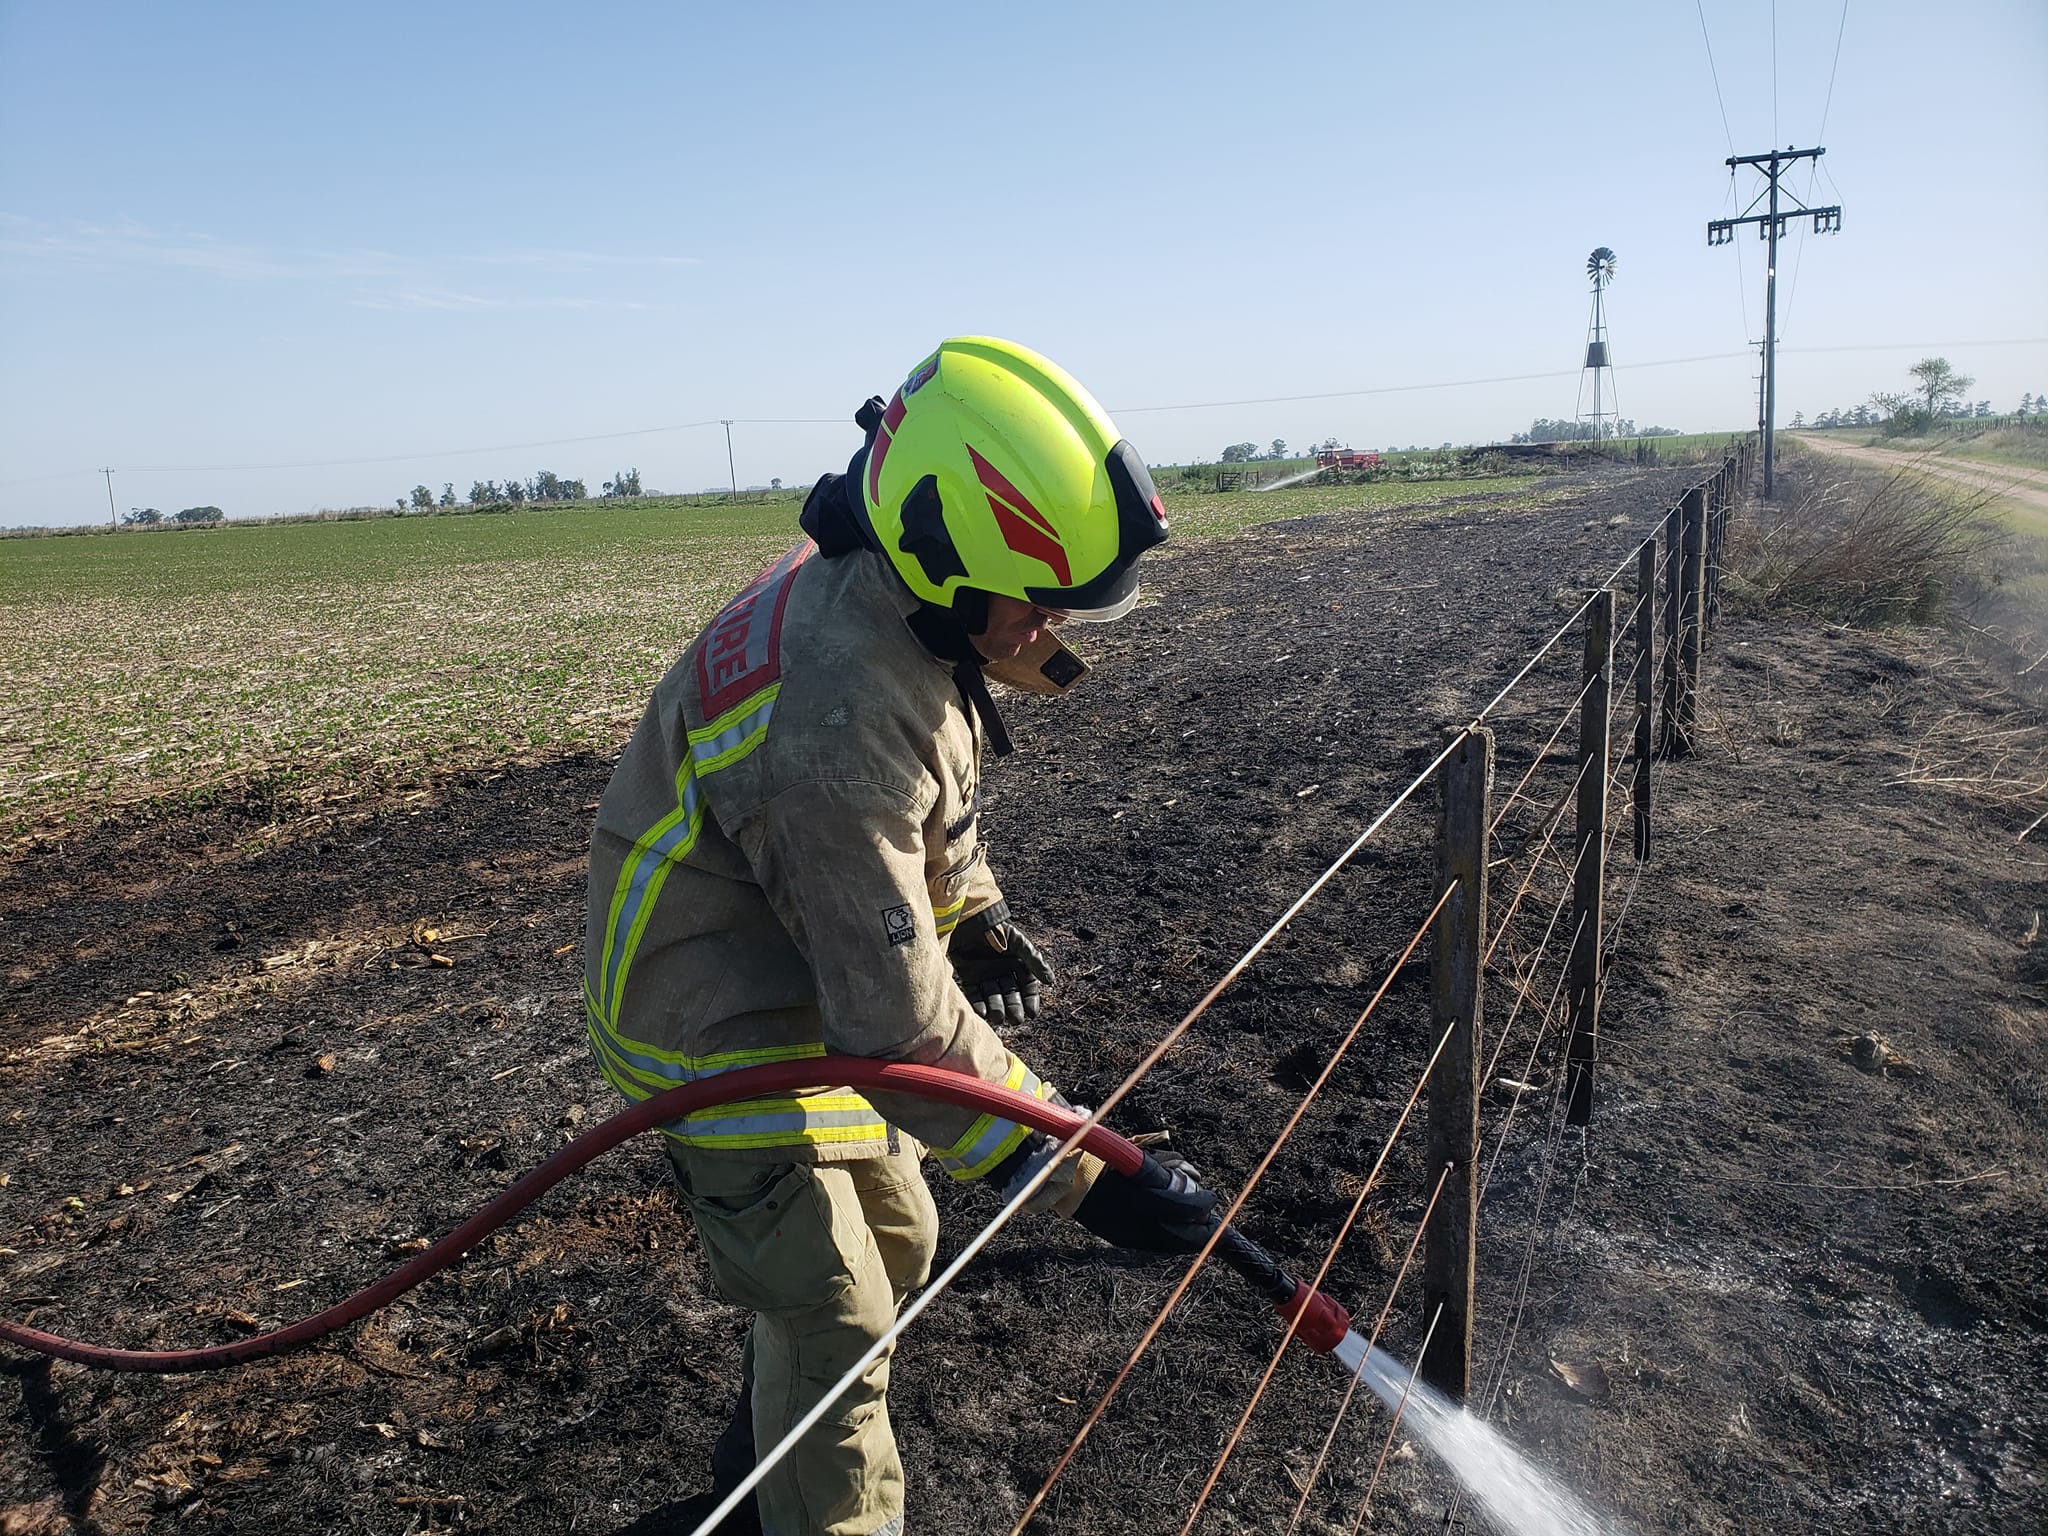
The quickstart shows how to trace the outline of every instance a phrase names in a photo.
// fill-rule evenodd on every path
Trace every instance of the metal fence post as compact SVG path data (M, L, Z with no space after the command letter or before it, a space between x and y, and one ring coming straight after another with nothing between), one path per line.
M1637 589L1639 596L1634 632L1636 652L1635 671L1636 718L1633 735L1634 757L1631 796L1634 819L1634 860L1647 862L1651 849L1651 775L1653 718L1654 652L1657 617L1655 609L1657 594L1657 540L1653 537L1644 543L1638 554Z
M1574 843L1573 936L1568 962L1569 1018L1567 1124L1584 1127L1590 1119L1597 1048L1603 929L1602 902L1609 761L1609 711L1612 671L1615 595L1611 589L1598 593L1587 611L1583 667L1584 688L1579 715L1578 777Z
M1706 596L1711 592L1714 579L1714 554L1713 531L1721 500L1722 477L1719 471L1702 485L1703 514L1702 649L1711 626L1711 616Z
M1428 1227L1424 1259L1424 1318L1437 1317L1419 1367L1422 1378L1457 1402L1467 1397L1471 1369L1478 1193L1480 1040L1483 1027L1483 953L1487 935L1487 877L1494 742L1491 730L1470 730L1439 772L1442 802L1437 849L1438 893L1455 881L1457 888L1435 922L1432 949L1433 1039L1448 1037L1429 1079L1425 1176L1433 1183L1451 1169Z
M1705 554L1703 619L1704 623L1703 636L1713 631L1718 620L1720 571L1720 531L1727 499L1728 468L1725 464L1712 480L1706 511L1704 550Z
M1664 757L1678 754L1677 727L1680 694L1683 683L1680 666L1682 547L1682 503L1673 507L1666 513L1662 539L1664 656L1662 665L1664 692L1663 714L1659 751Z
M1701 487L1687 492L1681 503L1679 650L1679 685L1673 744L1674 755L1688 755L1696 746L1697 716L1704 615L1705 499Z

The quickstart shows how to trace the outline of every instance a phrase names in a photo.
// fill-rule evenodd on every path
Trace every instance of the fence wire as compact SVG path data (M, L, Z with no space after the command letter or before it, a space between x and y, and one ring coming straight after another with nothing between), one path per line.
M1404 805L1435 775L1472 733L1492 717L1585 616L1602 591L1612 586L1647 547L1654 547L1673 520L1669 515L1659 520L1659 528L1637 544L1555 632L1551 634L1463 728L1453 734L1440 752L1379 812L1357 836L1133 1068L1062 1145L1061 1155L1072 1151L1084 1135L1126 1097L1225 992ZM963 1248L959 1255L916 1297L909 1302L893 1324L766 1456L762 1456L749 1476L697 1526L691 1536L708 1536L770 1470L899 1336L951 1284L967 1263L977 1256L1051 1174L1060 1159L1049 1159L1036 1177L1019 1190ZM1454 881L1447 884L1429 913L1282 1130L1224 1214L1224 1223L1234 1218L1391 987L1400 970L1434 924L1459 885ZM1012 1528L1012 1536L1021 1534L1097 1423L1221 1239L1222 1224L1197 1255L1121 1369ZM1374 1187L1398 1137L1405 1127L1453 1031L1444 1032L1418 1078L1359 1193L1318 1269L1314 1284L1320 1286ZM1498 1395L1526 1299L1529 1275L1542 1211L1561 1138L1554 1131L1532 1218L1532 1235L1522 1263L1509 1324L1496 1351L1494 1375L1487 1413ZM1212 1470L1182 1531L1190 1533L1299 1325L1298 1315L1290 1324ZM1553 842L1565 806L1563 800L1543 818L1544 834L1515 898L1485 952L1481 970L1498 947ZM1597 678L1588 678L1562 713L1549 738L1489 826L1489 836L1496 832L1554 746ZM1555 912L1525 974L1517 983L1518 999L1486 1070L1490 1079L1559 921ZM1372 1334L1375 1343L1386 1321L1403 1278L1451 1171L1448 1166L1442 1173ZM1370 1505L1407 1401L1404 1391L1352 1530L1359 1530ZM1561 966L1559 981L1541 1017L1524 1082L1545 1037L1569 968ZM1490 1183L1522 1096L1515 1095L1481 1185L1482 1194ZM1656 567L1671 566L1663 597L1670 603L1680 552L1667 536L1665 558ZM1356 1375L1315 1465L1318 1475L1357 1385ZM1659 595L1655 585L1639 594L1630 611L1631 622ZM1642 871L1640 862L1612 931L1617 934ZM1440 1304L1431 1318L1418 1357L1418 1369L1443 1310ZM1559 1073L1553 1094L1552 1119L1561 1100L1567 1074ZM1573 878L1594 842L1588 839L1567 875ZM1640 650L1627 678L1649 662L1651 652ZM1667 667L1675 665L1677 646L1666 635ZM1565 794L1567 799L1582 784L1590 758ZM1305 1489L1289 1529L1299 1522L1309 1494ZM1610 728L1622 689L1617 688L1608 708ZM1584 927L1583 917L1572 938L1575 946ZM1703 609L1692 622L1703 625L1706 616ZM1683 625L1683 635L1690 636L1694 625Z

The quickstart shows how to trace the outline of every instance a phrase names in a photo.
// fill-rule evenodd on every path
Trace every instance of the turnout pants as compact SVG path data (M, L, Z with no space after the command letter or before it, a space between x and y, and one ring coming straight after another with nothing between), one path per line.
M756 1314L745 1347L751 1373L755 1443L764 1456L893 1322L904 1298L927 1279L936 1241L936 1210L919 1166L923 1149L908 1137L892 1136L886 1155L832 1164L780 1164L745 1160L670 1142L669 1155L721 1296ZM765 1536L901 1536L904 1480L885 1401L891 1360L885 1352L757 1486Z

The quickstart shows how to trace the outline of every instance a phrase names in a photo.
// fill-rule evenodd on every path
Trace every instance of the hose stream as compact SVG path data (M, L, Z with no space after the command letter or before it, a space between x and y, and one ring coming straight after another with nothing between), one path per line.
M456 1262L562 1180L629 1138L704 1108L829 1084L907 1094L1009 1119L1065 1140L1081 1125L1084 1116L1007 1088L940 1068L830 1055L736 1070L666 1091L618 1113L562 1147L413 1259L335 1305L279 1329L228 1343L191 1349L141 1350L87 1344L0 1318L0 1340L40 1354L113 1371L171 1374L227 1368L284 1353L327 1336L363 1318ZM1232 1228L1218 1250L1288 1316L1305 1307L1326 1318L1336 1304L1288 1275L1270 1256ZM1123 1175L1136 1175L1152 1161L1141 1147L1097 1124L1078 1143ZM1303 1341L1315 1343L1305 1316Z

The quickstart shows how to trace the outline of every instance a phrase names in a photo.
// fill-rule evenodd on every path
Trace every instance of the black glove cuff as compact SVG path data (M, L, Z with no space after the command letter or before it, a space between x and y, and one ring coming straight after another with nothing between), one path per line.
M952 939L953 944L985 941L987 935L1008 922L1010 913L1006 900L999 899L993 904L961 920L953 930Z
M1034 1131L1013 1151L982 1177L982 1182L999 1191L1007 1188L1018 1173L1032 1157L1053 1144L1046 1133Z

